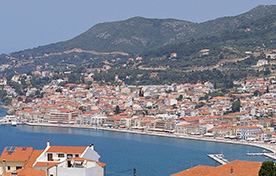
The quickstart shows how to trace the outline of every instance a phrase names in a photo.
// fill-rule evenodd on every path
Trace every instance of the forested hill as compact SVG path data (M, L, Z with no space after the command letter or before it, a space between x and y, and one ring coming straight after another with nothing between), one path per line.
M185 67L208 66L217 64L221 59L226 59L245 57L245 51L258 51L271 50L276 48L276 12L275 14L269 15L250 22L245 22L237 27L236 29L229 30L222 33L212 35L205 37L203 37L186 42L179 43L175 44L170 44L159 48L144 52L143 57L145 57L142 64L146 65L147 67L156 66L161 66L170 65L171 68L180 68L185 69ZM170 57L171 53L177 53L177 58L174 63L168 59L164 59ZM200 50L205 50L203 49L208 49L209 51L208 55L203 56L205 57L200 56Z
M225 32L225 31L237 29L241 25L245 23L249 23L269 15L276 13L276 5L264 6L266 5L261 5L245 13L237 16L220 18L201 23L195 23L181 20L171 19L149 19L141 17L135 17L123 21L109 22L98 24L81 34L70 40L53 44L52 44L21 52L18 54L26 54L39 55L47 53L58 52L79 48L85 50L90 50L100 52L109 52L118 51L137 54L150 49L158 48L171 43L184 42L195 39Z
M20 73L27 73L39 69L39 70L60 71L77 69L82 67L99 68L108 68L108 71L100 72L95 73L94 77L96 81L113 82L116 75L128 84L165 84L175 82L197 82L198 80L205 81L209 80L216 83L220 87L231 87L233 81L243 78L267 75L272 71L276 69L274 64L261 69L254 67L259 59L264 59L266 53L270 52L276 48L276 5L266 6L261 5L255 8L246 13L232 17L225 17L201 23L195 23L172 19L148 19L141 17L136 17L123 21L104 23L96 25L84 33L68 41L58 43L39 47L32 49L17 52L6 55L0 55L0 64L2 64L0 71L1 76L9 76Z

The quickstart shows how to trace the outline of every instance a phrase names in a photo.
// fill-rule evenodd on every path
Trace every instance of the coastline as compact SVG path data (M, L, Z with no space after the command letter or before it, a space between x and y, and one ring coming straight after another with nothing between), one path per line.
M56 124L36 123L30 123L24 122L23 125L34 126L54 127L65 128L71 128L88 129L99 130L116 132L127 133L156 136L163 137L175 138L193 140L197 140L213 142L226 143L230 144L243 145L252 146L264 149L273 153L274 159L276 159L276 144L272 144L256 141L255 142L251 141L237 141L229 139L219 138L206 137L198 136L193 136L176 134L172 134L161 132L154 132L150 131L144 132L136 130L120 129L105 127L88 126L84 125L70 125Z

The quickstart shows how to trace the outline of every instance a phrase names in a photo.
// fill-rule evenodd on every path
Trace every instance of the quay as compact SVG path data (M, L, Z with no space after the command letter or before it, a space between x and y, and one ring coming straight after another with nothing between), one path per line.
M215 161L223 165L228 163L230 162L226 159L222 157L225 155L221 154L208 154L206 155Z

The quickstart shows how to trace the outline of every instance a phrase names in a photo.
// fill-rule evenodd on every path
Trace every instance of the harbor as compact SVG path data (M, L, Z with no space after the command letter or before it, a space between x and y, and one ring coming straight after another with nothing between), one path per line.
M14 126L18 125L22 125L23 124L18 118L17 119L15 115L7 115L3 117L0 117L0 125L10 125Z
M52 127L40 126L17 125L15 128L10 125L2 125L0 129L1 136L0 139L1 143L0 150L3 151L5 146L31 146L38 149L42 149L45 148L45 141L49 139L51 143L60 146L83 146L92 143L97 147L94 149L101 153L101 158L103 162L107 164L107 172L111 173L129 169L135 167L141 175L166 176L185 169L199 165L204 165L215 166L213 159L207 156L207 154L219 154L222 150L225 158L230 162L238 159L241 160L260 161L261 162L265 160L265 156L247 156L245 152L249 151L257 153L263 152L263 149L253 146L221 143L199 140L190 140L181 138L177 138L129 133L124 133L117 131L96 130L92 129ZM162 165L166 165L168 167L159 167Z

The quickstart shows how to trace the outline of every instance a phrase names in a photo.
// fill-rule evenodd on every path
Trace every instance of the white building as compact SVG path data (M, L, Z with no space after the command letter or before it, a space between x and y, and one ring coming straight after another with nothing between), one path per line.
M35 150L31 147L18 148L14 147L13 148L12 152L8 153L6 148L3 152L1 156L7 158L6 164L1 167L2 173L7 173L4 171L13 171L15 170L9 169L10 165L9 161L15 160L12 158L23 158L17 161L16 170L20 169L20 171L25 169L29 169L31 168L37 171L38 170L45 172L47 176L105 176L105 164L100 162L99 161L100 156L94 149L93 143L87 147L65 146L50 146L50 143L48 139L47 143L47 147L43 150Z
M237 128L236 135L239 136L240 139L245 139L245 140L249 138L256 138L257 134L262 132L261 128L256 126L241 126Z
M261 66L268 65L269 64L267 60L265 59L260 59L259 61L258 59L257 66Z

